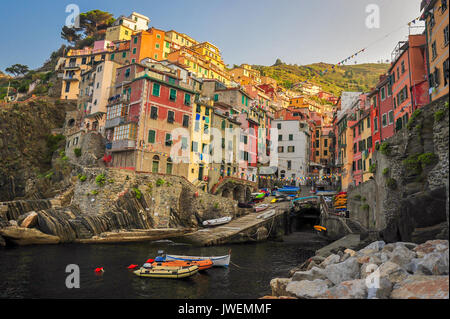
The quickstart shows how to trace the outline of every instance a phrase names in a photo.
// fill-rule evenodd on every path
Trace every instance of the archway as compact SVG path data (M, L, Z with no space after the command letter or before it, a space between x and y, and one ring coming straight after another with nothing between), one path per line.
M159 163L160 159L159 156L155 155L153 158L152 165L152 173L158 173L159 171Z

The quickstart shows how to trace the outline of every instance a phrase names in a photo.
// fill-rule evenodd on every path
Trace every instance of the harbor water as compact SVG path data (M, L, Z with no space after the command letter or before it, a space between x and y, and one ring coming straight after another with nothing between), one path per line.
M0 248L0 298L80 298L121 299L128 298L139 299L143 298L162 299L254 299L271 294L270 280L277 277L287 277L289 270L301 264L317 250L326 244L315 233L294 233L286 237L283 242L275 242L271 241L256 243L211 247L195 247L190 245L168 241L136 243L83 245L77 244L16 247ZM141 265L149 258L154 258L159 250L174 254L202 256L226 255L231 248L231 263L228 268L216 267L183 280L169 279L141 278L126 268L131 264ZM78 265L80 272L80 288L70 288L66 287L66 279L71 273L66 271L66 267L72 264ZM99 267L104 267L104 272L98 275L94 270Z

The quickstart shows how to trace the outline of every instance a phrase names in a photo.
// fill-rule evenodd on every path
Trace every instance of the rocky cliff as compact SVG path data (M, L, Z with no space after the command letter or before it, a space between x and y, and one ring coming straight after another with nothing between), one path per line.
M349 191L348 196L349 200L348 205L351 218L357 221L368 230L378 232L379 236L387 242L408 241L419 243L438 238L448 239L448 197L449 143L449 118L448 95L415 112L411 117L407 126L390 138L383 142L373 156L372 162L376 164L374 178Z

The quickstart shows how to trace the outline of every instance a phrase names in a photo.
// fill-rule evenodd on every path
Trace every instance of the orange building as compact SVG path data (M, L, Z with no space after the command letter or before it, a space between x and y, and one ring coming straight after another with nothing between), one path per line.
M155 60L160 61L165 59L163 53L164 47L165 31L156 28L152 28L147 31L142 31L136 34L131 37L130 49L130 53L131 63L139 63L145 58L150 58Z
M424 12L421 19L426 21L427 53L427 62L429 75L430 99L433 101L449 93L449 24L448 1L444 0L424 0L421 4L421 11L423 8Z

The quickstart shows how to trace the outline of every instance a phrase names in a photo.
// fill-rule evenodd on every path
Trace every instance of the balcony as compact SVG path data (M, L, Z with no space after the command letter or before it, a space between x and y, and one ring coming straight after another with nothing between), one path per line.
M125 123L126 121L126 116L122 116L107 120L106 119L105 128L106 129L111 128Z
M136 144L135 140L134 140L124 139L126 140L121 140L113 141L111 145L111 151L113 152L129 150L133 150L136 148Z
M63 78L64 81L78 81L80 80L76 77L74 76L76 75L64 75Z
M69 63L69 64L64 66L63 69L66 70L78 70L80 69L80 65L75 63Z

